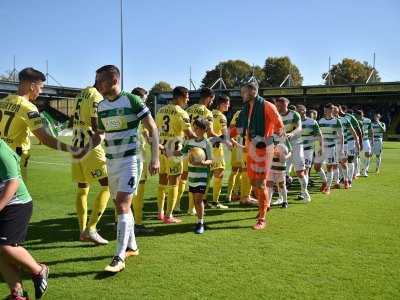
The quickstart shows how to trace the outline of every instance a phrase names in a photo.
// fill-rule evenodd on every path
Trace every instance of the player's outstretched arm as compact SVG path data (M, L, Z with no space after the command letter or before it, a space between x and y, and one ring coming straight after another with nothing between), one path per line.
M151 115L149 114L142 120L143 122L144 127L148 130L149 134L150 139L151 137L151 162L149 167L150 175L154 175L158 173L160 168L159 155L159 133L155 122Z

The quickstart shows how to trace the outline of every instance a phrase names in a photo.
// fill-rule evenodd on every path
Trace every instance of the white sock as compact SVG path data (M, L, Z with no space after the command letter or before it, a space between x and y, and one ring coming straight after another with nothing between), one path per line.
M333 168L333 178L332 180L334 184L338 184L339 182L339 169L337 166L334 170Z
M354 163L348 163L348 177L350 182L352 181L354 173Z
M367 158L366 156L364 164L364 172L367 173L368 173L369 168L370 164L370 159L369 157Z
M200 224L204 224L204 219L198 219L197 223Z
M283 188L279 188L279 194L280 196L283 200L283 202L287 202L287 190L286 185L283 185Z
M318 173L323 182L327 182L327 180L325 172L321 167L320 171L318 171Z
M360 172L360 160L359 156L357 156L354 162L355 168L355 175L358 176L359 176Z
M137 250L138 248L138 246L136 240L134 228L135 227L135 223L133 215L132 216L132 222L131 231L130 233L127 247L133 250Z
M381 160L382 160L381 156L377 156L376 159L376 168L377 170L380 169L381 164Z
M340 165L340 169L342 176L343 179L346 183L348 180L348 168L345 164L345 166Z
M272 197L274 192L274 188L272 187L267 187L268 191L268 200L270 206L272 199Z
M330 188L333 180L333 174L332 169L331 171L327 171L327 187Z
M300 183L301 188L301 192L304 193L306 190L307 192L307 177L305 176L301 177L298 178L298 179Z
M124 260L125 259L126 249L128 245L128 241L133 227L133 217L131 211L130 213L118 215L117 230L117 247L116 256L120 256L119 257Z

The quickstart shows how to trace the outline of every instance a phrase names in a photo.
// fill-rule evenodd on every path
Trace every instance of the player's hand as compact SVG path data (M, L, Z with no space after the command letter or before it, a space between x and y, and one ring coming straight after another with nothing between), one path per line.
M294 136L290 133L287 133L286 136L288 140L289 138L289 140Z
M101 144L102 140L102 135L98 134L100 133L97 133L93 134L90 138L90 149L92 149L96 147Z
M159 160L152 160L149 166L149 171L152 176L157 174L158 173L159 173L160 168L160 164Z
M71 147L70 151L74 159L81 159L91 150L90 145L91 144L86 144L84 148L72 147Z

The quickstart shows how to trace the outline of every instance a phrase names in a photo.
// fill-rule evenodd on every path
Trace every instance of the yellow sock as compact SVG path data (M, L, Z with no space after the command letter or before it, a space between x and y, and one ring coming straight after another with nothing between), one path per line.
M222 178L216 177L214 177L213 194L213 203L217 203L219 202L219 198L221 193L222 185Z
M93 207L89 221L87 227L91 230L95 230L96 226L104 212L107 206L109 198L110 198L110 194L108 186L102 186L99 193L94 201L93 206Z
M89 190L89 188L80 188L78 187L76 199L76 211L79 223L80 232L81 232L86 228L87 220L87 202Z
M189 192L188 199L188 212L192 212L192 211L194 207L194 202L193 193Z
M177 202L175 206L175 209L179 210L180 209L180 205L181 199L186 189L186 187L187 181L185 180L181 180L179 186Z
M158 212L163 212L164 210L165 198L165 194L166 186L161 184L159 184L157 200L158 210Z
M177 186L179 185L169 185L168 188L168 193L167 206L166 215L167 217L171 216L177 200L179 187Z
M135 224L140 226L143 222L143 214L144 196L145 182L140 181L137 191L137 195L133 198L132 204L134 213Z
M227 197L230 201L232 197L232 193L234 188L236 184L236 181L238 173L239 173L238 170L232 171L234 170L232 170L229 177L228 182Z
M246 172L242 172L241 179L241 187L240 189L241 199L245 198L250 196L251 190L251 186L249 177L247 176L247 172L245 171Z

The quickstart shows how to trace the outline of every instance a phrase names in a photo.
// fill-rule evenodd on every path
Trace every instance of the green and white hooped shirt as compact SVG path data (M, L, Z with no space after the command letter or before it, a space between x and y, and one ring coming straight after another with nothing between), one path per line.
M117 99L112 101L105 99L98 104L98 109L99 128L105 131L105 138L104 143L106 155L106 158L111 160L136 155L140 150L140 145L138 139L138 128L141 120L150 114L149 110L139 97L126 92L121 92Z
M317 121L311 118L306 117L305 120L302 120L302 132L301 130L303 144L304 146L304 150L311 150L315 148L315 142L320 133L320 129Z
M342 126L339 120L340 119L334 118L329 119L323 118L321 118L318 123L319 123L320 129L322 133L324 145L325 148L328 148L335 147L338 139L339 137L339 132L343 132Z
M372 129L374 136L374 140L382 140L383 138L383 136L386 130L386 126L385 123L379 121L377 122L372 122Z
M372 129L372 124L371 119L363 117L361 121L362 127L363 136L363 140L369 140L369 133Z
M339 121L341 122L343 130L344 140L344 144L346 144L351 141L355 139L354 138L352 134L352 128L354 131L354 129L349 119L344 116L345 117L339 117Z
M189 161L188 170L188 178L189 186L192 187L207 186L210 174L210 170L208 166L204 166L192 165ZM206 160L212 160L212 146L209 140L205 139L199 140L194 139L186 140L180 153L185 154L185 155L189 153L191 148L197 147L203 149L206 155Z
M7 143L0 139L0 194L2 193L5 187L6 183L10 180L17 179L19 183L18 189L6 206L20 204L25 204L33 201L25 185L20 172L20 159L18 155L7 145Z
M289 133L293 131L299 123L301 128L302 124L300 114L295 111L289 109L286 115L281 115L285 130L286 133ZM297 144L302 144L302 139L301 135L295 135L297 136L293 136L290 140L291 145L293 146Z

